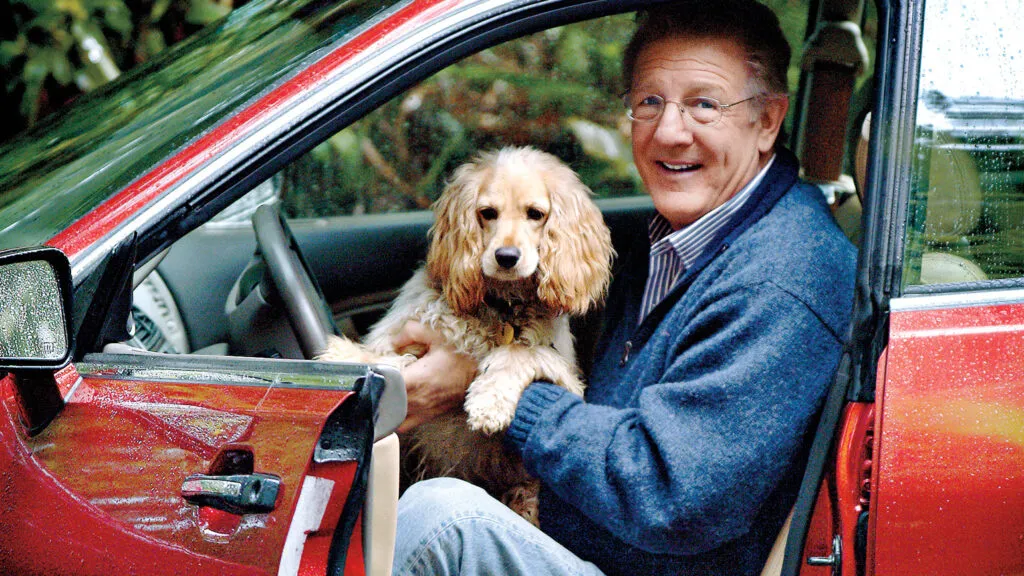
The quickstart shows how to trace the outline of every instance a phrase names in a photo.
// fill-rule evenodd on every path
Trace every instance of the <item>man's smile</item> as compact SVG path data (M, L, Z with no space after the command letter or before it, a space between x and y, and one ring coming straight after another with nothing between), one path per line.
M662 161L658 161L657 164L663 168L673 172L690 172L698 169L703 165L696 163L670 163Z

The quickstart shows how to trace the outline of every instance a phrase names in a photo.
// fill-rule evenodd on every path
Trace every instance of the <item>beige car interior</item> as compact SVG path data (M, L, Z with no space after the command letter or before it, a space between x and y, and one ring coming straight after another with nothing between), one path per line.
M924 239L926 243L942 243L962 237L975 228L982 216L983 200L979 171L974 161L966 151L951 146L945 147L940 139L939 145L933 149L928 178L930 184L925 219ZM855 150L855 180L857 194L846 197L834 210L834 215L841 228L855 244L859 244L862 210L863 192L865 188L871 117L870 111L864 118ZM958 255L932 250L922 254L920 278L921 284L930 284L979 281L987 279L987 274L975 263Z
M399 494L399 442L396 434L392 433L374 443L372 452L367 491L363 514L363 537L365 572L367 576L387 576L391 575L396 539L397 515L397 505Z

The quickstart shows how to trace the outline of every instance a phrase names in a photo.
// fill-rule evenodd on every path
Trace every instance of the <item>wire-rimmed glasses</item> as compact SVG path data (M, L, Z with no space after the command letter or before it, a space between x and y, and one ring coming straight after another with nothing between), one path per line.
M687 114L700 125L714 126L721 120L724 111L732 107L754 99L756 95L730 104L724 104L714 98L701 96L689 97L676 101L668 100L656 94L636 94L628 92L622 96L627 110L627 116L632 120L645 123L658 121L669 103L674 104L679 108L681 114Z

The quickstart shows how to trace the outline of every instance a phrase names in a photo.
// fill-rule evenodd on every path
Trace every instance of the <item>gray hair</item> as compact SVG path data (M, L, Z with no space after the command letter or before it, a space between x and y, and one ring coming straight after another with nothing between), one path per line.
M650 9L640 14L638 27L624 53L623 71L626 92L631 89L636 61L643 48L656 41L668 38L705 38L730 39L737 42L746 52L746 63L749 74L748 87L753 95L761 96L759 105L763 98L788 94L788 68L791 55L791 47L782 32L777 18L770 8L752 0L722 0L712 3L702 0L686 0Z

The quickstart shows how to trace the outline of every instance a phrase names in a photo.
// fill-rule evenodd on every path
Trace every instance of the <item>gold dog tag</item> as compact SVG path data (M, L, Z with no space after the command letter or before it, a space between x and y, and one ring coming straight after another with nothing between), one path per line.
M502 345L508 345L512 343L514 339L514 329L511 324L507 323L503 323L502 336L501 341Z

